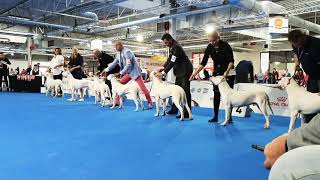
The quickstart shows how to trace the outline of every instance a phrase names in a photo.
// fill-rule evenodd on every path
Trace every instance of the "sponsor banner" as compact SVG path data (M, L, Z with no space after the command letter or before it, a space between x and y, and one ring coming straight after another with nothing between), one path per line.
M17 80L31 81L35 79L35 75L17 75Z
M278 15L274 15L270 14L269 21L269 33L272 34L287 34L288 32L288 16L286 15L281 15L283 14Z
M165 62L166 62L167 58L167 57L160 55L156 55L149 58L141 58L137 57L139 65L144 68L150 71L151 71L159 67L162 67Z
M289 116L290 114L288 106L288 96L286 92L286 91L275 88L279 85L259 84L241 83L235 85L234 89L236 89L240 91L242 90L251 91L263 91L267 93L268 94L272 110L273 110L275 116L276 115L285 116ZM252 108L254 112L258 113L262 113L258 110L257 106L251 105L250 108ZM270 115L271 113L271 112L269 108L267 108L267 109Z

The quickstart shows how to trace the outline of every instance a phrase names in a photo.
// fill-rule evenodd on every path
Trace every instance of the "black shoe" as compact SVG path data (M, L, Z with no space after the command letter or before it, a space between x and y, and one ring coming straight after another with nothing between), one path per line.
M208 120L209 123L216 122L218 122L218 118L214 117L214 118Z
M178 112L171 109L171 110L166 113L169 115L176 115Z

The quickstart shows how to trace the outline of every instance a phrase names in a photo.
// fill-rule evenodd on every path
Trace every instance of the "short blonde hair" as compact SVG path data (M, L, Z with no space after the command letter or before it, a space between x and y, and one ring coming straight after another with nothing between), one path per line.
M220 38L220 35L218 31L214 31L209 33L208 32L208 37L215 37Z
M72 50L73 52L74 50L77 54L78 52L79 51L77 47L73 47Z

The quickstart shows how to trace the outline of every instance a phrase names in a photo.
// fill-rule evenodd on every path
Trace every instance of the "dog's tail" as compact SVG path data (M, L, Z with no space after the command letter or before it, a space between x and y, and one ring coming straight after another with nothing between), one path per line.
M274 114L273 110L272 110L269 96L266 94L267 100L268 105L272 113L273 114Z

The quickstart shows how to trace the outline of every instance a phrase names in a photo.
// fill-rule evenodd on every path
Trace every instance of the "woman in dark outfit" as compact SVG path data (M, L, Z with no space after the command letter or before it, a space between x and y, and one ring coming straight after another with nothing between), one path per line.
M69 70L75 79L82 79L83 74L82 69L83 63L83 57L78 53L78 49L74 47L73 49L72 47L72 53L69 60L70 60L68 64ZM83 94L83 89L80 89L80 93Z
M75 79L82 79L83 72L82 71L83 61L83 57L78 53L78 49L76 48L72 48L72 53L70 57L70 60L68 64L69 68L69 70Z

